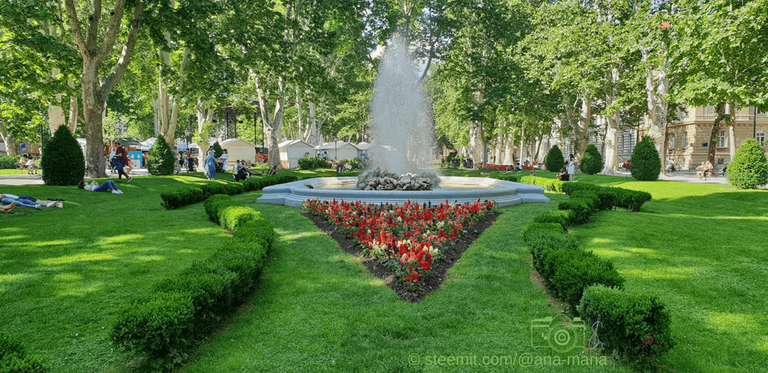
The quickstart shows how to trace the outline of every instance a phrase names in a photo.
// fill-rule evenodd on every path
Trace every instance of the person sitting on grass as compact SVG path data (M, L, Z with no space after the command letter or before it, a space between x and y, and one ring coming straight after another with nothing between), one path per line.
M278 172L278 167L275 165L269 172L267 176L272 176L277 175L279 171Z
M84 180L80 180L82 181L78 184L78 188L94 192L103 192L110 191L114 194L124 194L116 185L113 181L109 180L105 181L103 184L99 185L95 179L90 183L88 183Z
M236 159L236 164L234 169L235 173L233 176L234 180L237 181L244 180L248 178L249 176L246 165L245 166L245 161L237 160Z
M38 167L36 163L36 159L35 158L31 158L27 161L26 165L27 171L28 169L28 174L37 174L38 170Z

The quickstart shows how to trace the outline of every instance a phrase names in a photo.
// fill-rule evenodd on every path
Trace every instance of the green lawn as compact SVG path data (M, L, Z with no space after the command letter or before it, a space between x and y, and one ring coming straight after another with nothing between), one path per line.
M518 357L525 353L548 356L549 350L530 347L530 320L554 314L545 294L529 281L528 252L520 236L525 223L557 204L532 204L503 209L498 221L479 238L450 272L441 289L417 304L406 304L293 208L256 204L260 191L233 197L255 208L272 221L280 236L252 301L196 352L184 372L260 371L267 372L314 371L364 372L477 371L627 371L623 366L513 368L505 365L483 365L483 357ZM144 176L121 186L126 194L90 193L71 187L40 186L1 188L14 194L66 199L65 209L16 209L29 215L0 215L0 330L22 339L27 348L47 356L55 372L132 371L131 357L110 346L107 333L115 315L129 297L147 290L155 280L177 273L195 259L204 258L225 241L227 233L206 219L201 203L172 211L161 208L159 192L206 181L197 174L161 178ZM672 327L679 344L661 362L680 372L768 371L768 323L765 319L767 279L765 225L768 215L768 191L739 191L726 186L667 182L635 182L630 178L578 175L577 180L649 191L654 197L640 213L598 212L595 222L570 230L585 247L612 261L627 280L626 288L652 290L672 309ZM450 356L465 356L478 365L447 365ZM305 176L333 174L333 170L280 172ZM429 365L431 358L446 356L443 366ZM568 197L552 193L553 203ZM537 175L551 177L555 174L538 171ZM218 177L228 181L230 173Z

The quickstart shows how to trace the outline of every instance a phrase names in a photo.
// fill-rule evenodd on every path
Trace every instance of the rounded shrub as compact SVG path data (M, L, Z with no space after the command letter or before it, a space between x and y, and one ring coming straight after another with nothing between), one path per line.
M83 179L85 172L85 164L84 157L80 145L66 126L60 126L56 131L53 136L43 149L40 165L42 172L43 181L48 185L76 185Z
M172 150L162 135L158 135L156 142L148 154L147 159L147 167L150 174L155 175L171 175L174 171L175 158Z
M555 144L549 151L545 159L545 166L548 171L556 171L554 172L560 171L565 164L565 161L562 152L559 147Z
M737 149L732 162L727 169L729 183L741 189L756 189L758 186L768 184L768 159L766 158L764 148L754 139L747 139Z
M222 153L223 155L223 150L218 141L216 141L213 145L212 147L214 151L214 157L217 158L221 157Z
M645 136L635 147L632 154L630 162L630 171L633 178L640 181L657 181L661 170L661 160L659 154L654 145L653 141L649 136Z
M591 175L597 174L602 170L603 166L603 162L602 157L598 150L594 144L589 144L583 154L581 159L580 170L584 173Z

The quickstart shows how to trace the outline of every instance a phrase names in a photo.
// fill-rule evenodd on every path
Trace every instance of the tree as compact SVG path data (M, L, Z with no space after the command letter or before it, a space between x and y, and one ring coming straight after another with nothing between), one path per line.
M60 126L43 149L41 163L43 181L48 185L77 185L83 178L85 171L84 159L81 147L70 131L67 126Z
M739 147L731 163L728 167L728 180L730 184L742 189L755 189L759 186L768 184L768 161L765 155L765 149L758 144L757 140L749 138L745 140Z
M90 175L97 177L106 177L106 167L103 155L103 139L102 118L108 95L120 80L130 62L140 28L145 2L141 1L132 1L133 6L128 15L124 13L127 0L116 0L113 9L108 12L102 9L102 0L93 0L89 10L84 35L75 0L64 0L71 36L82 58L82 72L83 110L85 125L87 170ZM124 15L129 17L127 35L121 52L109 74L104 79L99 74L107 68L103 64L111 54L119 35L124 34L123 23ZM106 16L108 20L106 28L102 29L101 19Z
M630 164L630 170L631 174L636 180L643 181L657 181L661 170L661 162L658 151L655 148L653 139L648 136L644 136L643 138L635 147L632 154Z
M557 145L554 145L549 151L545 159L545 166L548 171L556 172L561 170L565 163L563 155L560 149Z
M175 158L172 150L162 135L158 135L156 142L148 154L147 159L147 168L150 174L155 175L169 175L173 174L175 163Z
M591 175L599 173L603 168L603 161L601 155L594 144L590 143L587 147L582 156L580 164L580 170L584 173Z

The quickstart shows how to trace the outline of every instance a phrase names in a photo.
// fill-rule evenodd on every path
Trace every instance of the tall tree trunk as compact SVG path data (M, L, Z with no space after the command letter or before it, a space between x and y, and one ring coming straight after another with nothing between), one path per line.
M268 104L265 100L263 88L260 82L260 76L254 76L262 120L265 126L268 142L268 154L270 167L276 167L279 169L283 168L280 161L279 154L279 147L280 135L283 124L284 97L285 93L282 76L278 76L278 91L277 93L278 99L275 106L274 112L271 119L269 118L270 114Z
M713 125L711 132L710 141L708 145L708 159L713 165L715 162L715 156L718 137L719 132L720 128L720 124L725 118L725 103L717 103L715 110L715 117Z
M70 107L68 121L68 127L73 134L74 134L77 127L79 110L78 103L79 103L78 99L76 95L70 95ZM74 86L74 82L71 78L69 81L70 86Z
M7 128L5 121L0 119L0 139L2 139L5 145L6 149L6 153L11 156L18 155L16 150L18 146L18 142L13 138Z
M469 132L469 155L473 158L474 164L480 163L482 158L483 154L482 144L480 123L476 121L472 121L470 125Z
M295 89L296 97L297 119L298 134L297 139L302 140L303 140L303 130L302 132L303 127L302 116L301 103L301 99L300 90L298 86L298 84Z
M577 163L580 163L582 155L588 144L589 132L592 116L591 111L592 107L591 106L592 100L585 94L581 94L581 102L582 102L578 125L574 130L575 138L573 150L575 159Z
M106 177L106 164L103 155L103 113L105 106L105 101L99 89L98 65L92 62L96 61L84 61L82 84L82 88L86 143L86 173L92 177Z
M521 128L520 149L520 153L519 160L521 167L524 163L524 158L523 158L525 131L525 118L523 118L523 120L521 124Z

